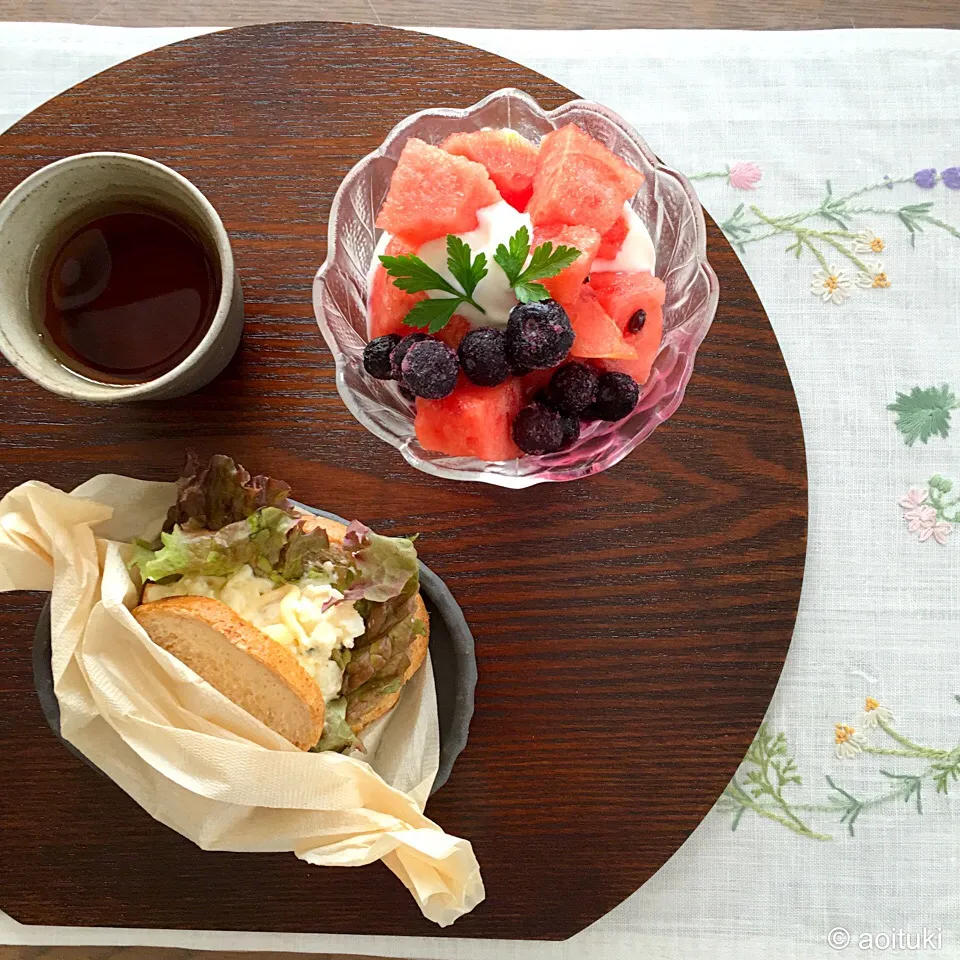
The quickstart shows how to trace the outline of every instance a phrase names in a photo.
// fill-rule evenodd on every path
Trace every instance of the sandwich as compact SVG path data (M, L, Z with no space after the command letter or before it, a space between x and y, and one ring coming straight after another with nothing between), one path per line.
M142 595L133 615L152 640L239 706L301 750L363 750L361 731L396 706L403 687L425 660L429 637L429 617L419 590L418 561L412 538L379 536L357 520L348 526L308 513L289 500L289 486L264 476L253 476L227 456L213 456L206 464L190 453L177 486L177 499L156 542L135 541L129 566L139 577Z

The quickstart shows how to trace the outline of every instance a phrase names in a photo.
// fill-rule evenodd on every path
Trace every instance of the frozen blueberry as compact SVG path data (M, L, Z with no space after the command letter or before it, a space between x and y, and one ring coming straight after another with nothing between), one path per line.
M391 353L400 341L400 337L394 333L373 339L366 345L363 355L363 365L367 373L376 379L385 380L393 379L393 374L391 366Z
M634 312L627 322L627 332L631 334L639 333L643 328L646 321L646 311L641 308Z
M444 343L438 340L427 338L410 346L404 355L401 366L404 384L417 396L427 399L441 399L449 395L456 385L459 369L456 353Z
M415 402L417 396L401 381L399 385L399 391L405 399L411 402Z
M402 362L407 352L413 344L427 339L427 335L422 333L411 333L400 340L391 353L391 364L392 378L398 380L402 379Z
M599 379L596 399L594 403L583 412L583 419L590 420L618 421L625 417L636 407L639 397L639 387L636 381L627 374L616 372L609 372L601 375Z
M571 362L559 368L554 374L547 388L550 405L565 415L578 415L595 401L599 376L593 368L578 362Z
M580 435L580 419L576 416L567 416L561 415L561 427L563 434L563 440L560 449L564 449L570 446L578 440Z
M466 376L474 383L481 386L496 386L510 377L511 369L506 357L504 334L499 330L487 327L469 331L459 345L458 352L459 361Z
M546 369L557 365L564 360L573 344L575 335L566 311L555 300L547 300L516 305L510 312L505 336L507 357L513 367L534 369Z
M532 403L520 410L514 420L512 430L513 440L527 454L542 454L559 450L564 441L564 431L560 414L538 403Z

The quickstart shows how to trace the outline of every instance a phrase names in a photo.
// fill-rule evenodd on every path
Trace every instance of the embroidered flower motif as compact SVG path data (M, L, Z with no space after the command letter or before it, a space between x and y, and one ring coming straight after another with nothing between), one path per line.
M860 754L865 743L864 739L859 735L853 727L838 723L835 726L835 754L838 759L850 759Z
M735 188L742 190L754 190L763 177L762 169L757 164L750 162L738 162L731 166L729 172L729 184Z
M941 178L945 186L951 189L960 189L960 167L954 166L945 169L941 171Z
M885 249L885 244L883 240L874 234L872 230L864 229L857 234L853 244L854 252L861 254L880 253Z
M933 188L936 184L938 178L936 169L932 168L927 168L915 172L913 176L916 185L922 188L927 189Z
M933 523L920 529L918 535L919 542L925 542L932 538L940 545L945 545L947 540L953 531L953 524L947 521L940 520Z
M869 271L859 271L855 281L858 286L865 288L886 288L890 287L890 280L885 272L883 263L878 261L874 263L865 263Z
M889 175L884 175L883 180L884 181L883 186L891 190L894 188L894 183L892 179Z
M871 697L867 697L865 701L865 707L862 722L862 726L867 729L875 729L882 723L890 723L894 718L892 712L887 708L883 706L875 699Z
M811 287L811 294L820 297L823 302L831 302L837 305L841 304L851 296L853 281L842 271L835 266L830 266L828 270L819 269L814 272Z
M911 519L915 515L915 511L923 504L927 501L929 493L928 488L911 488L907 494L899 500L899 504L906 512L905 517Z
M908 523L908 532L917 534L920 543L931 539L943 546L953 531L953 524L947 520L939 519L937 509L927 504L929 493L928 488L911 488L909 492L898 501L904 512L904 518Z

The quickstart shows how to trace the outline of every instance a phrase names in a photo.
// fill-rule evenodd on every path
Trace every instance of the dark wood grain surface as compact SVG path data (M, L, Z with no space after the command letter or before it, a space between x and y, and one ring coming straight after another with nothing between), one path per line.
M460 937L567 938L635 891L674 852L706 813L738 764L769 702L792 634L805 556L806 478L801 426L789 376L757 295L720 231L710 222L710 258L723 284L720 308L680 411L626 461L594 479L517 491L433 479L416 471L353 420L333 388L333 364L311 314L310 283L325 254L326 214L341 178L401 117L429 105L465 106L502 85L520 86L551 108L575 95L519 65L445 41L382 27L277 24L199 38L134 60L67 92L0 137L0 194L49 160L92 149L126 149L169 163L195 181L219 209L232 237L248 303L245 342L224 375L199 393L175 401L117 408L79 405L44 393L5 364L0 369L0 489L36 477L67 488L100 471L170 479L187 444L234 455L250 468L288 479L300 499L393 532L419 530L421 556L451 585L475 633L480 677L470 743L427 812L450 832L471 839L483 869L488 899L445 932ZM158 823L61 747L43 722L30 674L30 639L41 596L0 597L0 832L0 906L24 923L438 935L397 880L380 865L351 870L311 868L291 855L205 853Z
M535 28L586 29L641 28L800 30L893 27L960 28L960 4L927 0L763 0L670 0L591 0L585 3L571 3L566 0L538 0L534 3L511 0L341 0L165 0L161 4L153 0L0 0L0 20L47 20L123 26L230 26L280 20L338 20L425 27L446 26L525 29Z

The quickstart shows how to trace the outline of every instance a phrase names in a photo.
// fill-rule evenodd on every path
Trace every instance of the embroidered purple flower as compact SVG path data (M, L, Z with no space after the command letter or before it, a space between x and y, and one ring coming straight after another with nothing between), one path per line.
M757 164L750 162L738 162L731 166L729 172L729 182L734 188L744 190L754 190L757 184L762 180L763 174L761 169Z
M936 169L932 168L919 170L914 173L914 180L917 186L926 189L932 188L936 185L938 177Z
M960 167L954 166L945 169L941 171L941 177L944 185L951 189L960 189Z
M894 188L894 184L892 180L889 175L884 175L883 179L885 183L884 184L886 188L891 190Z

